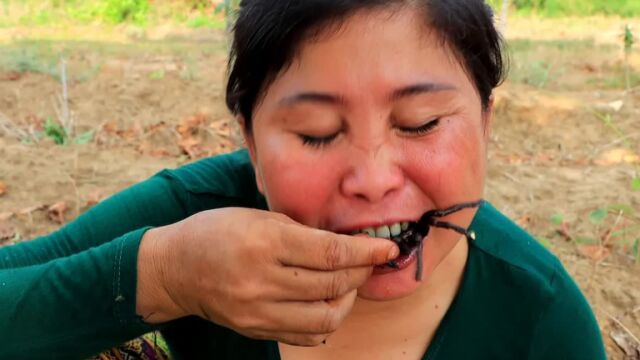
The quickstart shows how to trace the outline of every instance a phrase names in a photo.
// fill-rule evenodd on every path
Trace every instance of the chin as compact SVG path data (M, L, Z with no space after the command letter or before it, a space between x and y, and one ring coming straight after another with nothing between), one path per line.
M373 274L365 284L358 288L358 297L368 300L375 301L388 301L402 298L411 295L418 287L422 285L422 281L416 281L415 277L417 265L415 261L411 264L403 269L385 273L378 273L374 270ZM424 272L423 277L424 280Z

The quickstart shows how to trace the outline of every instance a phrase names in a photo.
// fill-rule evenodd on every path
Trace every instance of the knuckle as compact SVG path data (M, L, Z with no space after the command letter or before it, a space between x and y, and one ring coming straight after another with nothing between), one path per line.
M341 242L336 240L331 240L328 244L325 250L325 260L328 267L332 269L337 267L341 264L348 258L347 253L347 249L345 245Z
M334 299L339 297L343 294L348 290L348 282L349 276L348 269L337 273L331 277L328 287L327 291L326 298L330 299Z

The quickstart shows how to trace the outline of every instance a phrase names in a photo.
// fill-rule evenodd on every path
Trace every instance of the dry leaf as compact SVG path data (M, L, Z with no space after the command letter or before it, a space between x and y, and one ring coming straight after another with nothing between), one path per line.
M0 181L0 196L2 196L7 193L7 188L6 184Z
M200 141L193 137L186 137L177 142L182 151L190 157L194 159L199 157L204 151Z
M209 128L213 130L214 132L220 136L228 138L232 136L232 130L230 126L228 121L223 119L224 120L219 120L212 122L209 126Z
M0 80L5 81L15 81L19 80L22 76L22 74L20 72L16 71L11 71L4 74L0 77Z
M592 73L596 72L597 70L597 69L594 65L590 64L584 64L582 67L582 68L585 72Z
M103 200L103 195L97 190L87 195L86 200L86 207L91 207L97 204Z
M640 163L640 157L632 151L628 149L622 148L614 148L604 153L597 158L594 162L596 165L605 166L618 164L622 163L635 164Z
M67 205L64 201L60 201L48 207L47 212L49 219L59 224L63 224L65 222L64 215L67 209Z
M531 222L531 218L529 215L525 214L515 221L521 227L525 228Z
M33 212L41 210L47 207L45 206L47 205L38 205L34 206L26 208L23 209L18 212L19 215L31 215Z
M154 157L170 157L171 153L168 151L164 149L156 147L149 142L150 141L143 140L136 149L142 154Z
M570 232L570 226L568 222L564 221L560 224L560 229L557 229L556 232L565 239L565 240L570 242L573 239Z
M178 126L177 125L177 130L179 134L183 137L189 136L193 134L206 120L206 115L199 113L194 115L193 115L182 120Z
M640 345L632 339L630 337L626 332L619 330L613 330L610 334L610 336L618 346L624 352L628 359L636 360L640 359Z
M162 121L158 122L160 123L153 124L149 126L145 129L145 133L147 134L156 132L162 129L167 127L167 126L166 122Z
M0 222L0 244L15 238L16 236L16 232L15 228L7 223L3 222Z
M0 222L9 220L10 219L15 215L13 212L3 212L1 213L0 214Z
M580 244L577 248L579 253L583 256L598 262L603 260L610 255L610 251L608 248L598 245Z

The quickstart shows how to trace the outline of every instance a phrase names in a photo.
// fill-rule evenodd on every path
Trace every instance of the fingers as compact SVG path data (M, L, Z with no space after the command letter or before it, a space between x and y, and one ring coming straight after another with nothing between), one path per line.
M286 267L281 269L270 276L270 280L273 284L272 296L266 295L272 298L286 299L290 301L310 301L339 298L363 285L371 275L372 267L363 267L344 269L333 271L316 271L302 268Z
M367 237L359 237L337 234L326 231L314 229L293 224L283 224L281 238L283 251L278 259L283 265L322 270L334 270L355 267L370 266L383 264L397 257L399 253L398 247L392 242L384 239Z
M308 302L272 302L267 304L259 310L256 310L255 324L245 324L247 329L254 329L260 331L301 334L308 335L318 335L329 334L335 332L351 310L358 293L354 290L339 298L332 300Z

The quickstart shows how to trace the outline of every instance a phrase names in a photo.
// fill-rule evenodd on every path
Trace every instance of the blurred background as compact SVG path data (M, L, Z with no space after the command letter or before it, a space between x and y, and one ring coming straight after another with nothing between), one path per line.
M223 105L229 27L236 1L197 0L0 0L0 246L27 240L52 231L110 195L161 170L240 147L237 126ZM509 80L496 91L496 106L486 198L532 234L560 258L590 300L598 319L611 359L640 359L640 82L640 0L493 0L498 25L507 40L510 63Z

